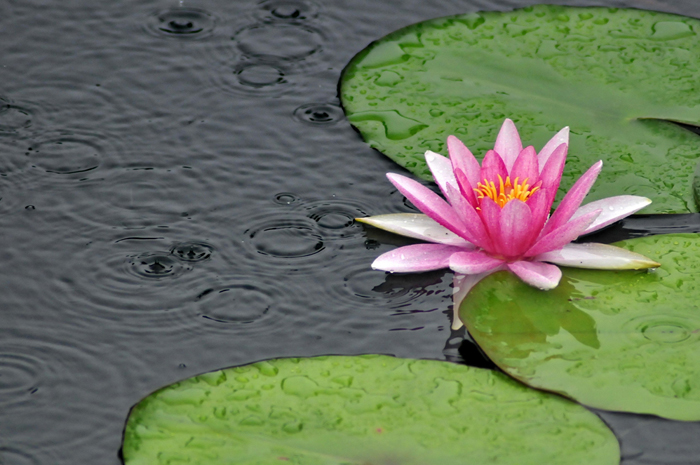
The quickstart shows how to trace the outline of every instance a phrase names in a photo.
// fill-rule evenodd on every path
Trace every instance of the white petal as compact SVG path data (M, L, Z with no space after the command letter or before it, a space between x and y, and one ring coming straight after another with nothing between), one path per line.
M433 175L435 181L450 204L453 204L454 200L452 197L450 190L448 190L447 185L451 185L455 188L455 192L459 195L458 185L454 174L451 161L448 158L429 150L425 152L425 159Z
M451 269L457 273L468 275L471 274L481 274L503 266L504 260L494 258L482 251L465 251L461 250L451 255L448 264Z
M540 172L541 172L545 165L547 161L556 148L562 144L569 144L569 127L565 127L556 134L541 150L538 155L538 161Z
M510 173L514 163L523 148L519 134L513 121L507 118L504 122L500 130L495 143L494 149L504 162L507 170Z
M450 258L454 254L463 250L461 247L452 246L440 244L430 244L420 243L401 247L385 253L379 256L371 265L373 269L391 272L395 272L410 273L437 270L448 267Z
M453 319L451 329L456 331L464 325L459 316L459 311L461 304L471 289L483 279L493 273L503 268L499 266L499 268L478 274L465 275L459 273L455 273L453 279Z
M640 254L614 246L596 243L585 243L581 244L571 243L558 250L552 251L538 255L535 259L539 261L544 261L563 266L592 269L627 270L633 270L651 268L660 266L660 264Z
M543 290L550 290L556 287L559 283L562 276L562 272L557 266L537 261L518 261L507 264L507 268L521 279L527 284Z
M430 242L464 247L470 249L475 247L471 243L453 233L427 216L422 214L402 213L396 214L388 214L362 218L356 218L356 221L360 222L397 234Z
M581 234L588 234L603 228L640 210L652 202L650 199L641 196L623 195L603 199L589 203L578 208L576 212L572 216L571 220L575 219L587 213L598 209L602 210L598 218Z

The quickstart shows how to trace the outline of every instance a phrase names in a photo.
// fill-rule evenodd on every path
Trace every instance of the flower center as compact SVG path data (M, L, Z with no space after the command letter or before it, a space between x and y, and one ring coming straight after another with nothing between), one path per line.
M516 199L523 201L527 201L540 187L538 185L531 188L528 183L528 178L524 179L521 183L517 177L512 183L508 175L504 181L500 175L498 175L499 184L497 187L495 182L484 179L483 182L478 182L477 186L474 190L479 200L488 197L493 200L502 208L510 201Z

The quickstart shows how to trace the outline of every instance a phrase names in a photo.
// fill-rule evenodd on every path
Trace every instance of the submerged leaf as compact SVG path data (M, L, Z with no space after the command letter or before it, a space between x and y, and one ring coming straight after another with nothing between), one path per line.
M358 128L367 142L418 176L431 179L422 155L427 149L447 155L445 140L450 133L457 136L480 158L490 148L505 115L514 118L524 140L531 141L539 151L554 131L566 125L572 127L569 157L560 195L594 162L603 158L606 167L587 201L624 194L645 196L655 201L646 211L655 213L698 211L692 195L693 171L700 155L698 136L668 121L700 125L700 97L695 80L700 73L700 62L696 52L700 20L680 16L633 9L583 8L540 5L510 12L486 12L431 20L406 27L376 42L355 57L345 71L341 82L341 98L349 120Z
M557 396L532 390L499 373L445 362L401 359L387 356L371 355L355 357L342 356L273 360L201 375L159 390L143 400L132 411L125 430L123 453L125 465L150 465L158 463L222 464L395 465L455 464L474 463L532 465L593 463L600 465L619 463L619 446L611 431L591 411Z
M617 246L648 256L661 263L661 267L652 271L597 271L562 267L564 273L558 288L545 292L534 289L506 273L497 273L479 283L461 304L460 315L472 336L491 359L508 374L534 387L560 393L594 408L652 414L677 420L700 421L700 235L655 235L621 242Z

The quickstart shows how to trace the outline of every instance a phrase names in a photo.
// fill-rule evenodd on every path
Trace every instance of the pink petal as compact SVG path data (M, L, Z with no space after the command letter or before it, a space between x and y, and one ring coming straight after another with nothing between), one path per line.
M528 146L521 151L514 163L509 175L512 182L517 178L521 184L526 180L530 186L534 186L539 180L539 174L540 172L536 153L534 147Z
M485 180L492 181L498 184L499 180L499 175L505 182L508 172L505 163L499 154L493 150L488 150L482 161L482 166L479 181L482 182Z
M652 202L650 199L640 196L625 195L607 198L589 203L578 208L576 212L572 215L572 220L582 215L598 209L602 210L600 216L581 234L588 234L603 228L640 210Z
M449 267L457 273L466 274L478 274L493 270L499 266L503 265L504 261L492 257L481 251L460 251L450 256L449 263Z
M532 216L531 211L525 202L518 200L512 200L503 207L500 215L498 244L495 246L500 253L507 257L517 257L522 255L529 247L536 238L540 230L532 231Z
M565 196L545 226L541 234L545 235L569 221L580 205L595 181L602 168L602 160L592 166L589 170L580 177Z
M495 143L494 149L502 158L505 164L507 171L510 172L518 156L523 149L520 137L516 127L512 120L506 118L500 130Z
M478 161L470 151L457 137L450 135L447 139L448 150L451 162L453 167L453 171L461 170L467 178L472 186L475 186L480 180L481 168Z
M494 248L487 249L485 246L483 248L492 253L501 253L497 245L499 242L499 233L501 209L490 197L484 197L480 202L480 210L478 213L485 227L486 232L490 237Z
M446 185L450 184L457 187L457 182L454 175L451 162L448 158L434 152L428 150L425 154L425 159L433 175L435 181L438 185L443 194L451 205L453 202L448 193Z
M477 201L475 193L471 183L463 172L459 169L454 171L454 172L459 188L461 194L473 207L477 207Z
M437 270L449 267L450 256L457 252L463 251L464 249L457 247L439 244L415 244L398 248L380 255L371 265L373 269L392 272L419 272Z
M557 266L541 262L518 261L507 265L508 269L514 273L526 283L534 287L544 290L549 290L555 288L558 284L562 276L562 272Z
M469 242L445 228L426 215L422 214L404 213L388 214L362 218L356 218L355 220L362 223L397 234L430 242L469 248L474 246Z
M426 187L415 181L404 176L393 173L388 173L387 177L401 193L405 196L421 211L441 225L459 236L463 236L464 225L454 210L443 199Z
M531 226L531 232L537 236L538 236L544 225L548 217L551 204L548 203L549 199L548 190L540 188L526 202L532 213Z
M542 188L547 190L548 194L547 202L549 210L556 196L560 183L565 164L568 147L567 145L562 144L556 148L549 158L540 174L540 180L542 183ZM542 165L540 162L540 166L542 169Z
M493 250L493 242L475 208L462 197L456 191L451 185L447 185L450 192L450 196L455 198L455 202L454 207L463 223L464 227L462 235L470 242L479 247L489 250Z
M553 250L559 249L577 238L597 217L600 213L600 210L596 210L569 222L557 228L539 239L524 255L526 257L532 257Z
M658 267L660 264L640 254L624 249L610 245L594 243L585 243L581 244L571 243L560 249L544 253L534 257L539 261L545 261L564 266L592 269L627 270L637 270Z
M467 275L456 273L453 278L453 317L451 329L457 330L464 326L459 316L459 312L462 302L469 292L476 284L489 275L501 269L500 267L480 274L473 274Z
M539 164L540 169L542 170L547 162L549 158L553 153L561 144L566 144L568 147L569 141L569 127L566 127L561 130L553 137L547 143L538 154Z

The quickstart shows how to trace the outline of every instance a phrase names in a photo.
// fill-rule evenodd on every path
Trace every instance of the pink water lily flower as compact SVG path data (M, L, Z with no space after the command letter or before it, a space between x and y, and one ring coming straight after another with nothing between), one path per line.
M513 121L506 119L497 137L494 149L486 153L481 164L460 140L453 136L447 138L449 158L430 151L425 152L425 160L446 200L418 182L401 175L388 173L389 181L424 214L389 214L357 219L362 222L398 234L431 242L404 246L383 254L373 262L372 268L392 272L418 272L449 268L455 272L453 296L454 311L453 330L463 326L458 316L459 305L471 288L482 279L495 271L507 269L531 286L546 290L557 287L563 272L555 265L597 269L641 269L661 266L644 256L614 246L592 243L579 244L571 242L580 236L600 229L636 212L651 202L648 198L628 195L611 197L580 206L602 168L602 160L596 163L577 180L550 217L550 211L560 183L568 150L569 127L562 129L537 153L532 146L524 148Z

